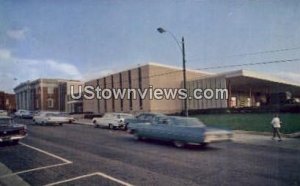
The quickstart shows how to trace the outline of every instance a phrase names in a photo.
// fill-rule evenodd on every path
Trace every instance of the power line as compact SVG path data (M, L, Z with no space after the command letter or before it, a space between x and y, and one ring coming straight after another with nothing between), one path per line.
M223 68L236 67L246 66L263 65L270 64L281 63L285 63L290 62L299 61L300 59L289 59L285 60L277 60L273 61L261 62L251 63L237 64L233 64L220 66L216 66L208 67L198 69L196 70L200 70L217 69Z
M239 64L235 64L225 65L221 66L207 67L196 69L197 70L201 70L216 69L234 67L250 66L259 65L275 64L282 63L286 63L291 62L300 61L300 59L286 59L282 60L278 60L262 62L250 63ZM156 77L168 75L170 74L182 72L181 68L180 70L176 70L168 72L166 72L158 74L153 74L155 75L141 77L141 79L150 79ZM107 78L116 74L113 74L98 78L94 80L105 78ZM136 79L131 79L131 83L140 79L138 78L134 78ZM112 85L111 82L106 82L106 86L110 85L110 86ZM127 80L121 82L123 83L129 83L129 82L128 78ZM114 84L114 85L118 85L120 82L118 81L117 80ZM206 75L204 74L200 76L202 77ZM120 73L115 73L118 74Z
M270 50L254 52L238 54L232 55L228 55L212 58L196 58L188 59L188 61L196 61L203 60L218 59L223 58L238 57L254 55L261 54L273 53L280 52L288 51L293 50L299 50L300 48L300 47L296 47L292 48L286 48L282 49Z

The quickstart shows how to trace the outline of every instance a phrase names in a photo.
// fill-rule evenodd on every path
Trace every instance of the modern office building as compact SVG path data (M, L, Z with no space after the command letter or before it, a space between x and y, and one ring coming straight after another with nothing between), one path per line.
M188 81L187 86L189 90L190 96L193 89L198 88L203 90L208 89L226 89L228 94L228 99L189 99L189 110L211 109L218 108L231 108L254 107L277 105L300 101L299 100L300 96L300 85L290 82L284 80L280 78L257 72L245 70L239 70L235 71L211 75L206 77L198 78ZM194 96L190 97L194 98Z
M147 64L131 68L86 82L84 86L91 86L96 87L98 86L103 89L110 89L114 88L127 89L138 89L143 90L151 87L152 89L159 88L173 89L182 87L183 73L181 68L165 65L153 63L149 63ZM182 111L182 100L178 99L166 99L166 98L158 100L152 99L146 99L130 97L128 98L126 93L126 99L99 99L95 98L91 100L83 99L83 108L84 112L90 112L102 114L108 112L124 112L128 113L149 112L178 113ZM212 74L196 70L188 70L186 72L187 80L194 79ZM150 98L149 91L146 97Z
M61 84L66 83L67 86L70 83L78 83L80 82L75 80L53 79L38 79L33 81L27 81L18 85L14 89L16 96L16 105L17 109L36 110L45 110L66 111L66 106L65 102L63 102L65 98L65 94L68 90L61 89L59 88ZM65 90L66 92L60 92Z

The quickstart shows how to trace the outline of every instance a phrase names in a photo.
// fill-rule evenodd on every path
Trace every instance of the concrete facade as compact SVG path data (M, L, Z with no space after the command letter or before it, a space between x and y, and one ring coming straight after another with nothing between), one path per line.
M140 89L142 90L151 86L153 89L158 88L182 88L182 83L183 77L181 68L158 64L152 63L140 66L129 69L103 77L86 82L85 85L98 86L109 89L113 88L130 89ZM159 100L142 99L138 97L135 99L111 99L105 100L103 99L83 100L83 106L84 112L91 112L101 114L108 112L123 112L127 113L150 112L175 113L182 111L182 100L177 99L173 100L169 100L165 99ZM209 74L201 71L193 70L187 70L187 80L193 79L208 75ZM146 97L149 98L149 91Z

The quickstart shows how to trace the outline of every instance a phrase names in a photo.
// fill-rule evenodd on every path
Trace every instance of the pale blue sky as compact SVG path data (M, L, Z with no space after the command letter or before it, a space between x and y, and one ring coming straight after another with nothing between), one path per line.
M0 90L11 91L14 86L23 81L40 77L87 79L99 76L137 64L153 62L177 66L181 66L181 55L175 43L169 35L157 33L156 28L161 26L174 33L179 38L184 35L186 41L187 67L194 69L222 65L269 61L281 59L291 59L300 58L300 49L274 53L246 56L224 57L239 54L278 49L300 47L300 1L294 0L256 0L248 1L244 0L228 1L198 0L192 1L156 0L152 1L138 0L72 0L48 1L10 0L12 1L0 1ZM299 82L300 76L300 61L283 64L245 67L247 69L280 75ZM241 68L242 67L213 70L216 71L228 71Z

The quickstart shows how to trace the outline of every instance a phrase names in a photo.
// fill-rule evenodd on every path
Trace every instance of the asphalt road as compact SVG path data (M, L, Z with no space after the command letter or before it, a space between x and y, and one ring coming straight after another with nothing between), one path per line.
M92 126L66 124L62 127L28 125L29 136L16 146L0 146L0 162L30 185L45 185L49 184L66 185L163 185L239 185L300 185L300 149L288 149L250 144L231 142L213 144L206 148L191 147L178 149L169 144L152 141L137 141L124 131L113 131L106 129L93 128ZM0 175L0 181L7 178L12 175Z

